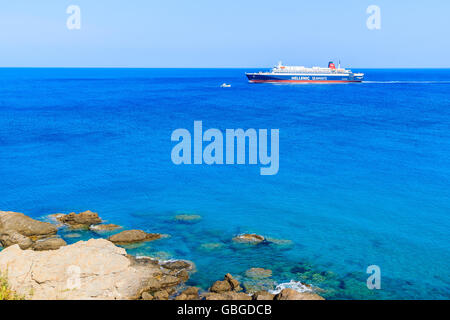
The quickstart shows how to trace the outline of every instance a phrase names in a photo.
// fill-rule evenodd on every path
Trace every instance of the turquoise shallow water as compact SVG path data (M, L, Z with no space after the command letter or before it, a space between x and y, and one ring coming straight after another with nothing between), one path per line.
M189 283L205 288L229 271L248 284L245 272L250 267L271 268L275 282L301 281L320 287L327 298L374 299L448 299L450 295L450 218L450 70L360 70L367 73L367 83L342 85L253 85L248 83L240 69L0 69L0 210L20 211L37 218L53 213L90 210L98 212L102 218L125 227L169 234L168 238L129 248L129 253L167 258L185 258L195 262L197 269ZM280 172L274 176L259 176L259 165L225 166L175 166L170 159L172 130L179 128L193 129L193 120L202 120L204 128L280 128ZM233 236L243 232L255 232L272 238L291 240L289 244L239 245L230 241ZM367 290L365 269L372 264L381 266L382 290ZM178 213L194 213L203 216L197 223L183 223L173 220ZM60 234L70 243L80 238L67 238L63 229ZM82 240L98 234L81 232ZM224 82L233 84L231 88L218 88Z

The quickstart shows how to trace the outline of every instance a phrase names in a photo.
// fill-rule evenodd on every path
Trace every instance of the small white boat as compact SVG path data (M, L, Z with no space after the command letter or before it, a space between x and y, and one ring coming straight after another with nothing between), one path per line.
M231 84L228 84L224 83L219 87L226 88L231 87Z

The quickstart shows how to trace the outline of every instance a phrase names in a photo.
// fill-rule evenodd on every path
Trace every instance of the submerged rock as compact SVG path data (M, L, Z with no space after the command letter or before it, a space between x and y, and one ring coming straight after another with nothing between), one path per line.
M58 237L51 237L53 238L49 238L37 241L33 244L32 249L37 251L52 250L56 250L63 246L66 246L67 244L64 240Z
M116 230L122 228L121 226L113 224L97 224L99 225L94 225L90 226L90 230L95 231L111 231Z
M220 248L224 246L224 244L222 243L205 243L200 245L200 248L207 250L212 250Z
M267 278L272 276L272 271L268 269L260 268L251 268L246 271L245 275L250 278L257 279Z
M242 234L233 238L232 240L236 242L243 243L257 244L262 242L266 239L263 236L255 234Z
M108 238L111 242L118 244L127 244L146 241L150 241L159 239L163 236L162 234L152 233L147 233L141 230L126 230L114 235L113 235Z
M248 281L243 282L242 286L245 288L245 292L250 293L255 293L261 291L265 291L274 290L276 285L276 283L270 278L263 278L261 279L252 279Z
M0 211L0 233L2 233L14 231L24 236L34 238L38 238L53 235L57 233L57 228L50 223L39 221L31 218L27 216L22 213L7 211Z
M55 218L61 222L68 225L73 229L88 229L92 225L100 224L102 221L98 214L89 210L78 214L74 212L65 215L59 215Z
M184 269L189 270L193 269L194 264L191 262L186 261L182 260L177 260L175 261L171 261L162 263L161 266L167 269L173 270L177 270Z
M191 214L180 214L182 215L177 215L175 216L175 220L179 221L188 222L195 222L200 220L203 218L199 215Z
M154 292L165 290L171 293L177 285L183 281L178 278L167 274L158 264L146 263L137 263L128 257L125 250L104 239L92 239L88 241L82 241L50 251L41 251L23 250L17 245L11 246L0 252L0 272L8 274L8 280L11 288L28 299L46 300L71 299L138 299L146 292L153 296Z
M279 245L279 246L288 247L293 245L293 241L291 240L285 239L267 238L265 239L272 244Z
M67 238L78 238L82 236L80 233L67 233L69 234L65 234L64 237Z

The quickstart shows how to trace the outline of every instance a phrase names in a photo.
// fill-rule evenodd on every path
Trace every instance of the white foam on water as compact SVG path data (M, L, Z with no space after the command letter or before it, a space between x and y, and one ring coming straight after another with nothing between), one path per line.
M361 83L374 84L450 84L450 81L364 81Z
M281 293L280 292L284 289L289 288L301 293L306 292L313 292L312 288L298 281L291 280L290 282L289 282L278 284L274 290L269 290L270 293L275 294Z
M136 259L152 259L153 261L153 258L148 256L140 255L135 256Z

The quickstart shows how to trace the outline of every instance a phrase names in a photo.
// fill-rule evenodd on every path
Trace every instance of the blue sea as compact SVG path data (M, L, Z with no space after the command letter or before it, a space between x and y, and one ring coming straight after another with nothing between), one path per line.
M126 248L129 253L168 259L191 259L197 267L188 283L205 289L229 272L248 285L256 285L244 273L251 267L271 269L274 277L261 285L269 287L293 281L314 285L327 299L450 299L450 69L380 69L354 70L366 73L366 82L361 84L305 85L248 84L243 69L0 69L0 210L20 211L40 220L53 213L92 210L110 223L121 224L124 228L169 234L167 238ZM278 175L260 176L260 165L174 165L171 160L171 133L179 127L193 132L194 120L202 120L204 129L280 129L280 165ZM234 235L248 232L286 241L256 245L237 244L230 240ZM381 290L369 290L366 285L369 265L379 265L381 272ZM102 235L87 231L63 230L59 233L69 243ZM174 220L177 214L199 214L202 220L187 222ZM232 88L219 88L223 82L232 84Z

